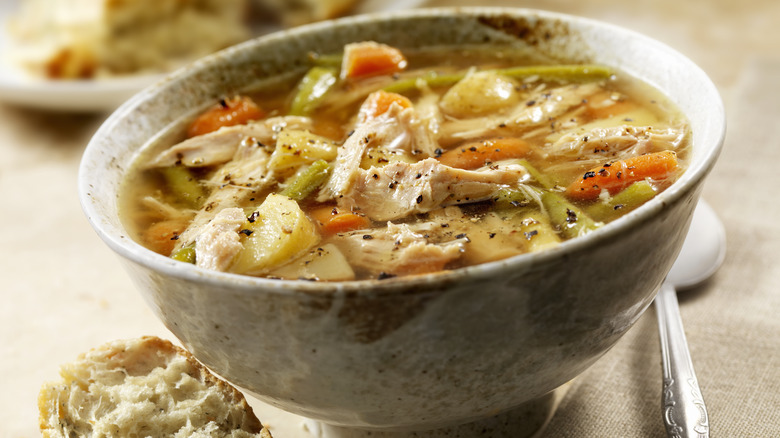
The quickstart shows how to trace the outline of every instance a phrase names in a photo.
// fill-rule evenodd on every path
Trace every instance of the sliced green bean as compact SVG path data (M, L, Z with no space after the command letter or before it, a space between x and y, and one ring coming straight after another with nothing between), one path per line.
M195 249L194 244L177 249L169 257L175 260L187 263L196 264L196 253Z
M493 197L494 202L499 209L507 209L523 207L529 204L536 204L538 197L544 191L535 187L529 187L534 193L530 194L526 191L514 188L503 188L498 190ZM555 185L549 177L541 172L525 158L513 160L525 168L536 183L545 189L552 189Z
M307 73L300 81L297 87L297 91L290 108L290 115L301 116L306 116L311 114L319 105L323 101L326 94L331 90L338 80L338 71L332 68L316 66L310 69Z
M420 76L400 79L383 88L383 91L399 93L407 92L418 88L418 84L421 80L423 84L432 87L439 87L452 85L458 82L465 77L466 73L454 73L442 74L435 72L428 72Z
M586 212L592 217L596 218L603 221L610 221L623 214L636 208L651 199L657 194L651 183L644 181L639 181L632 184L611 198L608 202L598 202L586 208Z
M541 79L548 80L575 81L591 81L609 78L614 72L606 66L588 64L580 65L573 65L544 65L504 68L495 70L499 74L518 79L522 79L537 76ZM382 89L386 91L400 93L407 92L417 88L419 81L431 87L447 86L455 84L466 76L467 72L457 73L439 74L435 72L429 72L420 76L401 79Z
M328 176L331 168L330 164L324 160L318 160L302 171L300 171L280 194L288 197L294 200L299 201L303 200L324 183Z
M547 189L550 189L555 186L552 180L546 175L541 172L526 159L523 158L516 161L525 168L534 180L538 182L541 186Z
M603 224L595 221L591 218L583 211L555 192L548 191L544 191L541 196L541 200L548 214L553 225L558 228L562 235L567 238L573 238L594 230Z
M184 201L190 208L199 208L205 198L205 193L204 189L190 169L184 166L177 165L160 169L167 185L176 197Z
M502 188L497 191L493 197L493 200L497 208L502 210L522 208L527 206L533 202L533 199L525 192L521 190L510 188Z
M310 62L315 66L334 68L338 69L342 64L343 58L343 54L322 54L310 53L309 58Z

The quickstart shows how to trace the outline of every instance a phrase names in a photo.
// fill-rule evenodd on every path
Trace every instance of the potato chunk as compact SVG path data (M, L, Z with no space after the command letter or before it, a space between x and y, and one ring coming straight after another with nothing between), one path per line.
M510 78L491 71L471 72L444 94L440 103L441 109L446 113L455 117L470 117L482 115L501 110L518 103L521 97L516 82Z
M271 156L268 166L270 169L283 174L292 173L298 168L303 165L310 164L321 159L329 162L336 158L337 152L336 143L324 137L319 136L303 130L282 130L277 137L276 147Z
M270 271L270 275L282 278L293 279L326 280L331 281L346 281L355 279L355 274L342 252L333 244L327 244L312 249L307 253L290 263Z
M287 263L303 254L319 242L320 238L315 226L300 208L296 202L285 196L274 194L270 194L251 216L253 221L247 223L246 231L251 232L243 241L244 248L236 255L230 270L237 273L246 274L262 274L273 268Z

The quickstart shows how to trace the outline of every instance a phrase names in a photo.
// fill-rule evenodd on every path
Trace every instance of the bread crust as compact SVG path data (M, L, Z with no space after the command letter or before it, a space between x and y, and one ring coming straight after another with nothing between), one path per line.
M256 6L272 11L279 21L288 26L295 26L312 22L334 18L345 15L359 3L359 0L255 0Z
M129 434L128 426L133 432L155 436L218 438L226 437L237 438L252 437L271 438L270 433L255 415L245 398L236 388L213 374L187 351L162 338L148 336L137 339L114 341L82 354L74 362L61 366L61 382L44 384L39 395L40 429L45 438L70 438L76 436L120 436ZM152 411L153 419L139 414ZM184 417L187 425L179 427Z
M10 57L13 61L36 75L52 79L90 79L144 73L159 73L169 71L200 57L248 39L251 33L246 17L249 5L247 0L24 0L8 22Z

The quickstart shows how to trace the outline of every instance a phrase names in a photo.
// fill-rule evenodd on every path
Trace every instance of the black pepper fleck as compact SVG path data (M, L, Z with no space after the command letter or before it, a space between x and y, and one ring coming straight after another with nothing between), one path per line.
M596 176L596 173L592 171L589 171L585 173L583 177L583 180L585 180L589 178L592 178Z

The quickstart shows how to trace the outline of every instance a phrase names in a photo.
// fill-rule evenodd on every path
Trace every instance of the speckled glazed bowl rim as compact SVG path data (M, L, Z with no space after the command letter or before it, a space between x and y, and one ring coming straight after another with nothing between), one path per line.
M625 28L581 17L539 10L515 8L469 7L419 9L390 13L363 15L314 24L276 33L243 43L202 59L190 66L175 72L162 81L140 92L124 104L105 121L86 148L79 172L79 194L83 209L93 227L108 246L122 257L167 275L218 287L227 285L253 293L258 291L278 293L327 293L346 292L369 293L391 293L399 291L412 294L416 289L426 290L433 285L443 286L470 277L484 278L499 275L507 270L525 269L540 265L613 239L648 221L696 187L712 168L721 150L725 133L725 113L717 89L705 73L684 55L657 41ZM673 185L640 208L585 236L563 242L557 247L536 253L523 254L502 260L453 270L415 276L339 282L315 282L303 280L285 280L261 278L211 271L175 261L146 249L129 238L122 229L111 230L97 208L89 187L93 182L88 157L95 154L99 137L111 135L111 130L119 120L131 117L141 104L156 97L159 92L172 83L189 80L195 73L226 62L238 53L249 50L258 45L272 45L298 35L324 33L335 27L343 27L380 21L396 21L412 18L463 15L476 17L503 15L514 17L529 16L595 27L614 38L626 38L663 52L699 80L709 106L706 110L712 119L713 143L699 148L685 173Z

